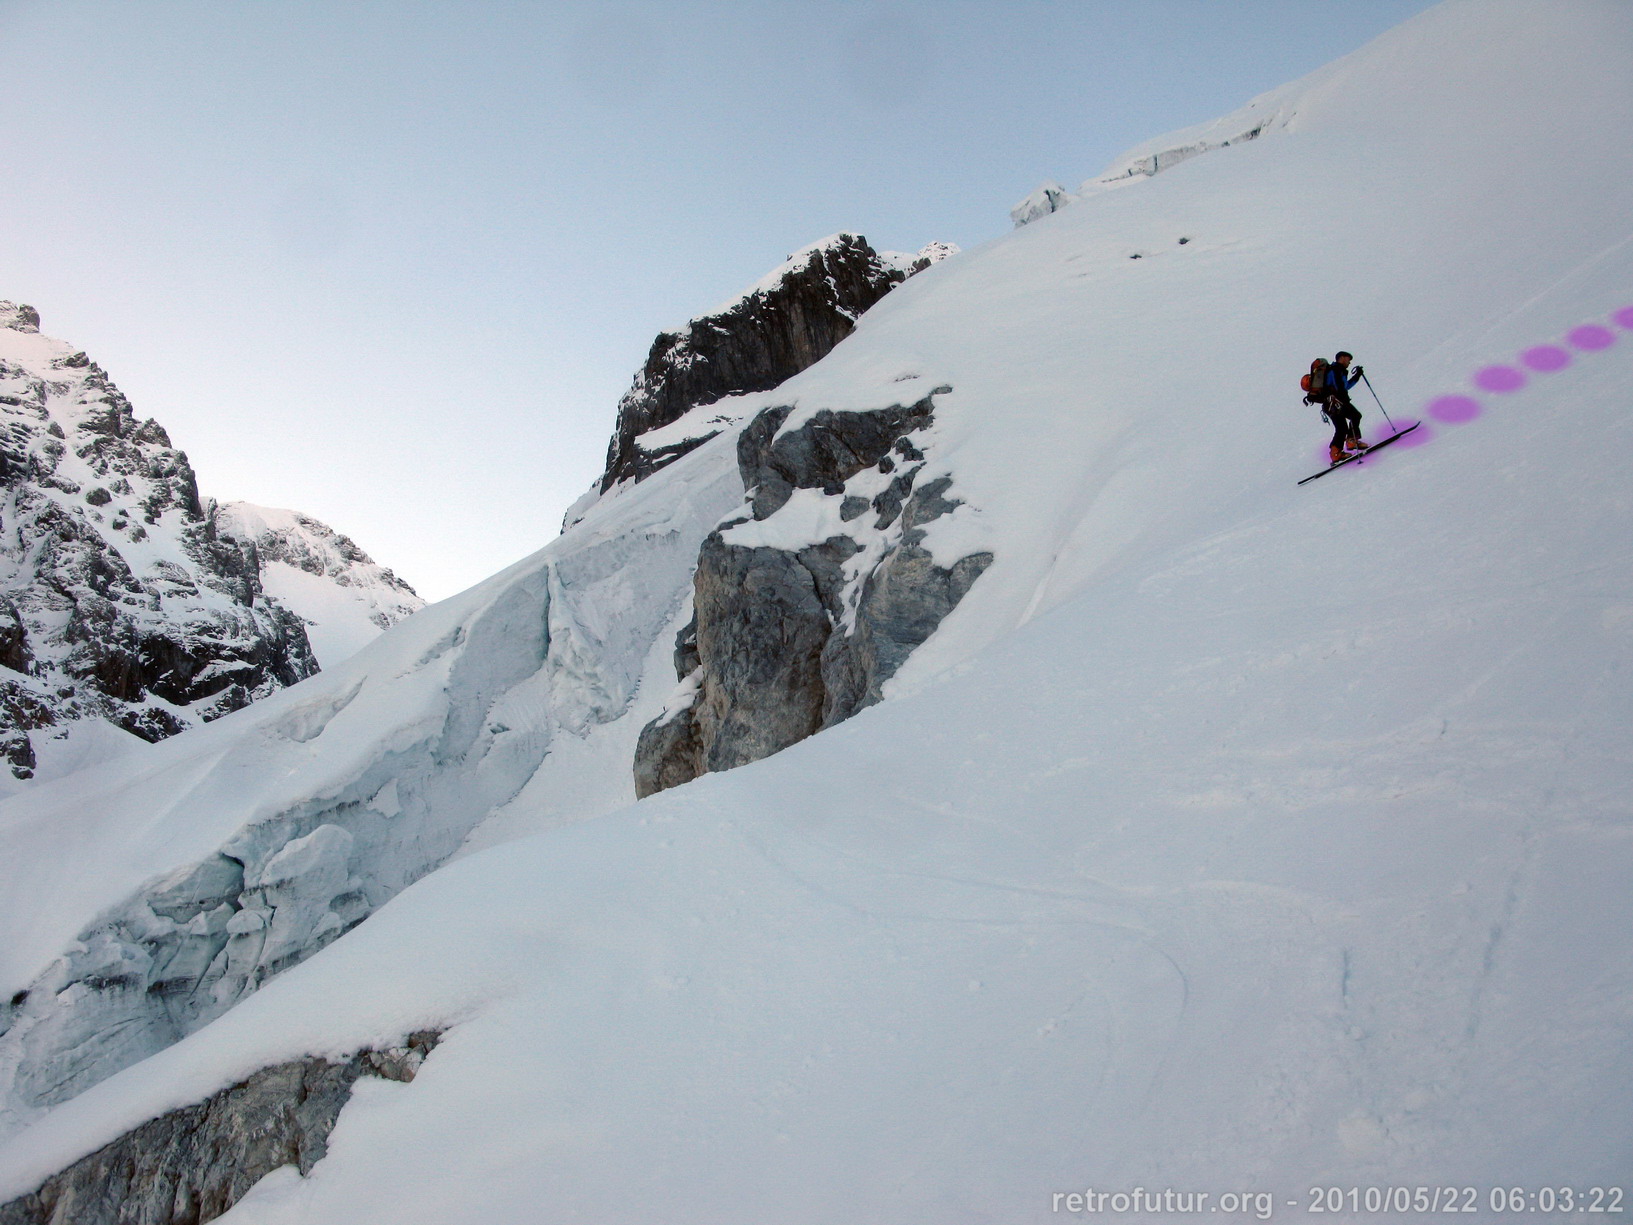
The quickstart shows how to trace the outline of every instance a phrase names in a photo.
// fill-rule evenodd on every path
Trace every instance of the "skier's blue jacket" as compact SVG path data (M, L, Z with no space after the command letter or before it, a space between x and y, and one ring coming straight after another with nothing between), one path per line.
M1355 373L1345 380L1343 368L1335 364L1327 366L1324 389L1328 396L1335 396L1344 403L1349 403L1348 391L1360 380L1360 373Z

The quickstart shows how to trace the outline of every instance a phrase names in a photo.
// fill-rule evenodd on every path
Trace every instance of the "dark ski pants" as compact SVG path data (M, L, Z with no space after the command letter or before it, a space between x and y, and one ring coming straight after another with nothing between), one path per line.
M1334 426L1334 432L1331 445L1342 448L1346 440L1350 438L1360 439L1361 412L1352 406L1333 399L1328 402L1324 409L1325 414Z

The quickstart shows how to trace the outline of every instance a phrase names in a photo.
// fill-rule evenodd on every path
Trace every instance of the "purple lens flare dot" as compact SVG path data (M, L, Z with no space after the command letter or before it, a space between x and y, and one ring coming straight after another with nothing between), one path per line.
M1577 353L1591 353L1608 349L1616 343L1619 334L1610 327L1590 322L1576 327L1567 332L1564 344L1540 344L1524 350L1513 365L1490 365L1476 371L1471 380L1475 387L1484 392L1502 394L1518 391L1527 386L1532 373L1546 374L1563 370L1572 365ZM1480 400L1468 395L1444 395L1431 400L1424 408L1425 418L1448 425L1458 425L1474 420L1483 414L1484 408ZM1418 447L1432 440L1437 432L1424 420L1412 432L1401 437L1397 445L1404 447ZM1627 305L1613 312L1609 318L1615 326L1625 331L1633 331L1633 305ZM1399 428L1404 429L1413 423L1407 422Z
M1478 401L1468 396L1449 395L1437 398L1428 405L1427 412L1430 417L1447 424L1460 424L1473 420L1481 414L1481 407Z
M1433 428L1423 423L1417 423L1417 428L1399 438L1392 446L1396 448L1408 448L1420 446L1431 440L1434 436L1435 432ZM1398 428L1403 431L1409 429L1414 423L1410 421L1398 422Z
M1597 325L1586 325L1573 329L1567 336L1568 342L1577 349L1590 352L1606 349L1615 342L1615 334L1607 328Z
M1556 345L1540 345L1527 350L1521 356L1521 360L1524 365L1533 371L1549 373L1563 369L1570 364L1572 359L1568 351Z
M1474 384L1483 390L1499 393L1513 392L1525 386L1527 377L1520 371L1510 366L1493 365L1480 370L1473 379Z

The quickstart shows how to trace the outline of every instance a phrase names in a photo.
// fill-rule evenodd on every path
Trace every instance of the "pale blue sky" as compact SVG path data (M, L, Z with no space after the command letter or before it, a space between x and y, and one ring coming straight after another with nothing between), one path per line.
M1008 231L1007 208L1046 177L1074 185L1140 140L1223 113L1350 50L1428 6L1428 0L1081 0L1075 3L511 3L0 0L0 296L36 305L47 331L85 348L194 460L203 493L299 509L327 520L434 599L451 594L549 541L564 509L599 471L616 404L657 331L714 306L807 242L843 228L900 251L941 239L969 247Z

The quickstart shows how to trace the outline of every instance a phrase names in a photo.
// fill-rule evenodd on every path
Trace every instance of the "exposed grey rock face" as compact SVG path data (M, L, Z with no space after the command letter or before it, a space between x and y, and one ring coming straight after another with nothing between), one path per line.
M193 469L156 421L137 421L129 403L100 367L64 343L38 334L38 314L26 306L0 302L0 582L0 747L15 778L29 778L36 760L30 733L81 718L103 718L144 739L155 740L228 712L314 673L316 666L300 619L264 596L255 557L233 541L221 538L200 502Z
M0 302L0 326L26 333L37 333L40 321L39 313L31 306L25 304L6 302Z
M863 580L851 633L831 636L823 654L823 678L827 695L824 708L824 726L829 726L880 700L882 686L917 647L927 640L994 559L985 551L969 554L946 568L937 566L930 552L923 547L924 525L954 510L960 503L945 496L952 482L943 476L908 494L899 514L900 537L892 550ZM890 516L889 498L880 515Z
M794 430L783 430L790 408L766 409L740 435L738 460L748 495L748 512L727 520L703 542L694 582L694 620L679 637L675 664L683 686L662 716L642 730L635 761L636 794L645 796L712 771L728 769L768 756L879 701L883 684L932 633L993 559L989 553L974 553L943 569L924 546L926 524L957 509L945 476L914 488L926 457L910 438L933 421L933 396L951 389L939 388L918 402L865 412L818 411ZM734 529L787 513L797 490L811 490L836 501L837 518L856 527L795 549L733 541Z
M600 488L604 492L620 482L641 480L703 443L717 431L701 429L693 436L642 446L640 436L678 420L690 410L735 394L769 390L821 359L853 329L859 316L903 280L957 249L945 244L933 244L914 257L880 253L858 235L840 234L799 252L743 296L714 312L692 320L683 331L661 333L653 343L648 359L619 405L617 422Z
M409 1036L402 1046L381 1051L365 1050L340 1063L314 1057L271 1066L195 1105L156 1118L69 1166L31 1193L0 1206L0 1225L199 1225L223 1215L261 1178L284 1165L294 1165L304 1177L326 1153L328 1137L357 1080L364 1075L408 1083L441 1036L426 1030Z

